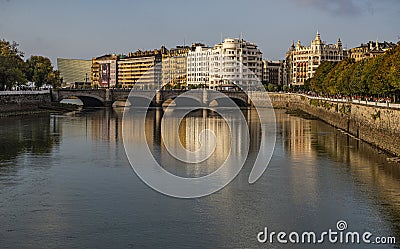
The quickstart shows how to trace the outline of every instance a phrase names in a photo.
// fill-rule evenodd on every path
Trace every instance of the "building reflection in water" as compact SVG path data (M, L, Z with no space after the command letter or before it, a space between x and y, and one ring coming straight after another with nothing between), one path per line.
M316 153L312 146L312 137L313 135L311 129L312 125L312 121L290 116L282 112L277 112L276 116L279 132L278 136L281 136L282 154L290 156L293 163L290 167L291 181L293 189L293 194L294 202L300 205L308 201L308 205L313 206L318 200L319 193L318 178L318 168L316 158Z
M124 120L131 123L126 125L132 128L130 133L124 139L125 142L139 143L146 143L151 151L155 159L167 170L174 174L185 177L197 177L207 175L215 171L227 160L232 146L232 152L235 156L230 159L237 160L246 156L246 151L242 147L244 146L241 140L245 137L243 132L247 132L247 127L240 122L237 114L231 113L226 113L226 120L213 111L207 110L198 110L191 112L180 121L178 118L174 118L174 114L168 118L168 123L162 120L164 112L162 109L153 109L148 112L145 122L146 137L142 137L142 121L132 116ZM190 151L195 151L200 148L199 135L205 129L212 131L215 135L217 139L215 149L212 154L207 160L197 163L186 163L176 159L169 151L174 154L181 146ZM167 131L161 135L161 130ZM171 146L167 149L166 144ZM203 145L208 146L207 142ZM231 125L232 131L229 130Z
M290 165L279 165L287 168L293 195L293 202L303 206L305 202L311 207L320 200L320 194L321 184L318 180L325 169L321 163L321 158L330 158L334 163L335 167L340 167L349 172L362 192L368 189L371 200L378 199L385 200L386 204L380 207L392 214L396 231L400 231L400 178L400 168L398 164L386 162L387 155L381 153L366 143L353 139L334 128L318 120L309 120L285 114L284 111L276 111L277 127L277 141L274 156L282 155L290 158ZM141 143L147 143L156 159L169 171L177 175L188 177L196 177L208 174L217 169L227 157L232 139L227 123L218 115L210 111L199 111L191 113L179 123L172 123L173 126L180 125L178 138L169 133L165 134L164 139L169 139L171 144L181 143L186 148L192 151L198 148L197 134L204 129L212 129L217 136L217 145L212 157L203 164L186 164L175 159L168 153L161 138L161 132L163 109L154 109L149 111L145 122L146 136L145 142L141 135L143 127L141 123L134 119L130 120L134 128L130 136L124 137L125 141ZM101 110L99 115L92 116L92 139L101 139L113 143L122 142L122 108L117 108L110 112ZM255 112L245 109L244 114L249 124L251 141L250 146L250 153L256 153L260 143L260 125ZM235 127L233 134L236 141L233 145L239 156L243 156L239 147L242 127ZM165 130L172 129L164 126ZM232 123L236 119L232 118Z
M379 150L364 142L350 137L341 131L333 127L318 120L308 120L298 117L286 115L283 111L278 111L276 116L279 128L278 136L281 136L283 154L288 154L293 162L290 168L292 174L303 177L292 177L294 197L299 202L306 200L311 202L315 199L306 197L313 196L318 198L319 188L317 180L319 175L323 174L324 169L320 162L328 156L334 163L333 165L345 174L350 174L354 181L355 185L359 187L359 191L367 195L373 203L377 200L376 204L380 205L379 209L386 213L390 214L392 218L390 222L394 227L397 234L400 234L400 165L397 163L391 163L386 160L390 155L379 152Z
M126 218L120 210L129 210L134 206L119 206L124 201L136 198L138 203L157 203L157 208L146 206L137 206L136 212L149 208L154 224L167 212L171 213L171 222L166 225L182 227L175 217L184 212L194 221L190 226L203 222L203 226L194 231L203 231L212 226L211 236L215 235L221 243L237 239L232 245L240 245L245 239L253 237L265 225L280 225L297 229L309 229L311 218L318 229L326 228L333 216L348 218L361 214L355 219L361 229L383 229L390 232L378 234L400 237L400 168L398 164L386 162L388 156L367 144L349 137L336 129L320 121L291 116L280 110L276 110L277 126L277 142L272 163L259 181L253 185L247 183L251 164L258 152L261 128L255 110L242 110L249 126L251 139L248 163L236 179L224 189L205 198L183 201L162 197L137 184L137 178L125 177L130 164L126 161L122 141L148 145L156 159L169 171L177 175L188 177L198 177L216 170L227 157L231 144L238 158L245 156L240 145L245 127L232 115L226 121L213 111L197 111L190 114L179 124L177 120L163 129L168 130L179 125L178 137L167 133L165 137L172 144L181 144L192 151L198 148L197 134L204 129L211 129L217 136L217 146L211 158L204 163L186 164L170 156L161 137L163 110L154 108L148 112L145 124L133 117L126 121L133 131L122 139L122 124L123 108L88 110L67 115L39 117L0 118L0 189L3 195L1 203L4 227L16 225L15 233L16 239L23 238L25 234L35 231L40 235L47 233L50 239L54 236L54 228L61 230L70 227L72 232L81 229L82 220L89 223L98 221L98 215L91 210L100 203L107 203L103 210L116 212L122 221ZM136 223L131 226L140 229L132 232L136 234L144 227L150 229L146 216L142 225ZM41 208L48 208L55 203L61 204L47 211L31 213L26 210ZM72 203L78 212L66 212L71 207L63 203ZM125 191L124 187L133 187L132 191ZM27 219L31 225L30 229L25 226ZM118 238L119 227L113 236ZM74 192L78 189L83 192L78 195ZM98 231L98 226L93 225L94 231ZM232 124L233 130L229 130L228 124ZM156 212L162 216L153 216ZM170 231L175 232L173 226Z
M391 156L381 152L377 149L366 143L350 137L342 132L324 124L313 128L313 130L318 129L318 133L312 132L316 135L313 141L313 146L314 150L327 155L337 162L337 166L342 168L353 177L356 184L364 193L367 193L369 198L373 200L380 200L380 209L390 213L395 230L400 235L400 163L387 162L387 158ZM334 133L331 135L327 136L328 132Z
M91 135L92 139L99 140L109 141L111 143L116 143L121 140L122 132L122 116L123 108L103 109L99 109L95 111L95 115L90 115L91 131Z

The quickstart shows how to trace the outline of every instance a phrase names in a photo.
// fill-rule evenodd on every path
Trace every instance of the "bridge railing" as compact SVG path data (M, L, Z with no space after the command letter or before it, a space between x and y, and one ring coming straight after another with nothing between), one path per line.
M384 102L370 101L353 99L337 98L333 98L321 97L311 96L304 94L300 94L298 95L306 97L310 99L324 100L334 102L346 103L350 103L364 105L370 106L383 107L396 109L400 109L400 104L397 104L388 102Z

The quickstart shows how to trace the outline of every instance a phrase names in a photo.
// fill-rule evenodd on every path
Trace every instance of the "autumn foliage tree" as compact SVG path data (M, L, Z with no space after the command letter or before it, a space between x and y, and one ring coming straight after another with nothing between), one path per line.
M372 58L356 62L352 59L343 59L340 63L328 62L323 62L318 68L314 76L310 81L310 90L320 94L328 95L361 96L393 97L399 101L400 93L400 46L396 45L393 49L382 55Z

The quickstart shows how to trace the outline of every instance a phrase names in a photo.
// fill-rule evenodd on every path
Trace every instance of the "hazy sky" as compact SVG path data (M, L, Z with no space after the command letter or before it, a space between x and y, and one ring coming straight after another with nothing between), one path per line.
M50 57L54 64L57 57L87 59L107 53L126 53L139 49L154 49L164 45L168 48L185 43L200 42L212 45L220 41L220 37L238 37L241 32L244 38L259 45L265 59L284 59L285 53L293 40L301 40L303 44L309 44L314 37L317 30L321 33L321 38L329 43L335 43L339 36L346 47L351 48L369 40L385 40L397 42L400 36L400 0L274 0L204 0L200 1L178 0L117 1L107 0L88 1L62 0L0 0L0 39L15 40L20 44L20 49L26 53L26 58L32 55L42 55Z

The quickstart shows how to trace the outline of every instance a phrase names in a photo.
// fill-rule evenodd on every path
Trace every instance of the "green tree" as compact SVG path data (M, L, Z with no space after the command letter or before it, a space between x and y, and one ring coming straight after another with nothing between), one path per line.
M327 93L327 87L325 84L325 79L330 71L334 68L335 64L335 63L326 61L321 63L321 64L316 71L316 72L313 78L311 78L309 85L310 90L320 94Z
M351 59L343 59L340 63L324 62L318 67L314 76L310 81L310 89L315 92L324 94L337 95L365 96L394 97L398 100L400 96L400 49L399 44L390 51L382 55L357 62Z
M57 88L61 87L62 81L62 77L61 79L60 72L57 70L52 71L54 72L49 73L48 78L48 84L49 84L55 88Z
M18 49L18 45L15 41L11 43L5 40L0 40L0 90L10 89L14 86L18 84L25 84L27 81L25 75L26 69L26 65L22 58L24 54Z
M41 56L31 56L27 61L28 69L27 73L27 77L29 81L35 82L36 86L40 87L46 84L52 85L54 87L59 87L61 84L61 80L59 71L54 70L49 58Z
M365 60L364 60L357 63L352 67L354 67L352 75L350 76L349 87L351 90L351 95L354 95L365 96L368 94L369 90L365 80L363 80L363 69L365 64Z
M270 84L267 85L267 90L270 92L274 92L278 90L278 87L275 85L270 83Z

